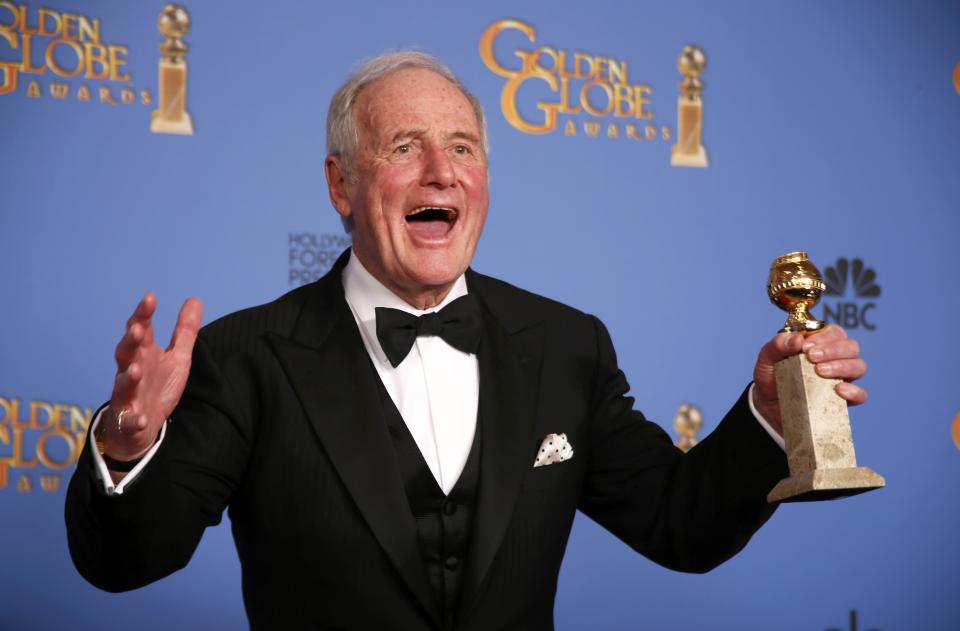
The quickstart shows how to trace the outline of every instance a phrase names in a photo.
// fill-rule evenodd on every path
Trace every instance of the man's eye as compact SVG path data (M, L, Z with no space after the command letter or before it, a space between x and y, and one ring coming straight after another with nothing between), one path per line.
M410 152L413 148L408 144L404 144L399 146L395 149L395 153L402 154L406 154Z
M465 145L456 145L454 148L455 153L462 155L466 155L471 153L470 148Z

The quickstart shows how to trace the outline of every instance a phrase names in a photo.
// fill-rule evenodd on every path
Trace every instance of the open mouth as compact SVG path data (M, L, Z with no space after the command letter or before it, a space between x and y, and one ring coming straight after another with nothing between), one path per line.
M451 208L424 206L413 209L405 218L409 229L415 236L426 239L437 239L446 236L457 221L457 211Z

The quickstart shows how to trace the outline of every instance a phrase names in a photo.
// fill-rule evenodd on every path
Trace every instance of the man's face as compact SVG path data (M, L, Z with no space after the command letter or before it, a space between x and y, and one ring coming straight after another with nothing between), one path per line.
M368 270L387 287L416 307L425 308L438 303L469 265L484 224L488 207L487 164L480 138L479 124L469 102L455 86L432 71L407 67L369 84L359 95L354 111L359 134L353 181L346 178L339 158L327 158L327 173L331 196L338 213L353 222L353 251Z

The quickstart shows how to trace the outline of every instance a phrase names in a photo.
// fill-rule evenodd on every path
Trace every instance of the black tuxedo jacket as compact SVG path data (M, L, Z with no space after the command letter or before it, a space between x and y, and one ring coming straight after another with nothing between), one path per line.
M169 425L164 445L122 496L105 497L86 449L69 486L66 513L70 549L76 566L91 583L110 591L136 589L187 564L206 526L217 524L228 508L241 564L244 602L253 629L439 629L438 609L427 580L394 451L377 394L376 375L343 295L341 276L345 255L328 275L269 304L232 314L203 328L197 342L188 387ZM669 568L704 572L735 554L772 512L764 496L787 473L785 456L751 416L743 397L713 433L686 456L673 447L666 433L635 411L605 327L592 316L470 271L466 283L482 304L479 419L482 433L480 483L457 619L458 630L551 629L557 577L574 514L578 508L643 555ZM565 433L574 449L573 459L545 467L532 467L542 439L549 433Z

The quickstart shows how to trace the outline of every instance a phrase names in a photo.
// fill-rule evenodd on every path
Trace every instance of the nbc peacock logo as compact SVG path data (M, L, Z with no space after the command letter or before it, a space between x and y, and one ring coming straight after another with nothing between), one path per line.
M877 275L874 269L867 267L861 258L848 259L841 256L833 266L825 267L824 280L826 285L825 296L835 300L825 300L823 304L824 312L823 321L836 323L848 329L861 328L872 331L877 327L872 312L876 307L875 299L881 295L881 288L876 282Z

